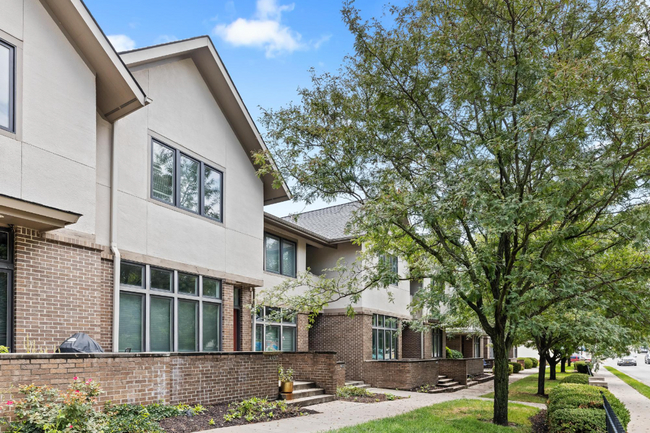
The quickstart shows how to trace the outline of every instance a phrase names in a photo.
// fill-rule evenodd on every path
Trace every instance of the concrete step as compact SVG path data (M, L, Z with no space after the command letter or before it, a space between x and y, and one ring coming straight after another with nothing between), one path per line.
M321 388L309 388L305 389L295 390L292 394L286 394L280 393L280 398L286 400L292 400L319 395L323 395L325 391Z
M455 381L448 381L450 382L446 382L442 383L438 382L437 386L440 387L446 388L453 387L457 385L459 385L459 383Z
M345 384L345 386L355 386L364 384L364 382L362 381L346 381Z
M480 382L473 380L469 381L468 380L467 385L468 387L472 386L480 384L478 383Z
M450 387L444 388L445 392L454 392L460 390L465 389L468 387L465 385L461 385L460 384Z
M439 380L441 379L445 379L448 377L444 375L440 375L438 376Z
M336 400L336 396L332 395L323 394L301 398L286 401L287 405L301 407L319 404L329 402Z
M294 381L294 392L300 390L308 389L312 388L316 388L316 384L314 382L308 381Z
M489 374L491 375L485 377L479 378L476 380L480 383L482 383L490 381L494 379L494 375L493 375Z
M439 378L438 381L439 385L441 383L448 383L453 382L453 379L445 378L443 379Z

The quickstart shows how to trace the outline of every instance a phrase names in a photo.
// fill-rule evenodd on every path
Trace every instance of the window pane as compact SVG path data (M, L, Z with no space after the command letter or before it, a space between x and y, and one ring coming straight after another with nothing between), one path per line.
M151 268L151 288L156 290L173 291L173 271Z
M379 315L373 314L372 322L372 326L377 326L378 322L378 316Z
M294 277L296 274L295 264L296 262L296 246L294 243L282 240L282 273L287 276Z
M220 310L221 306L219 304L203 303L203 351L216 351L220 350L219 344L220 342Z
M384 352L383 354L384 346L384 331L378 331L378 342L377 349L378 354L377 355L377 359L384 359Z
M397 273L398 273L398 258L395 256L391 256L390 258L391 268L392 272Z
M0 127L10 130L14 129L12 124L11 126L11 102L13 92L12 85L12 80L13 70L12 66L13 50L6 46L0 43Z
M155 297L151 297L150 302L150 350L153 352L168 352L172 351L172 299L168 298Z
M266 265L265 270L278 273L280 272L280 243L278 239L270 236L265 236L265 251Z
M378 331L377 330L373 330L372 333L372 359L377 359L377 335Z
M384 316L380 315L378 317L378 325L379 327L383 327L384 325Z
M120 295L119 330L119 351L124 351L130 348L132 352L142 352L143 314L143 296L134 294L122 293Z
M178 289L179 293L185 294L198 295L198 276L180 273L178 275Z
M180 352L197 351L197 303L193 301L188 301L178 300L178 348Z
M241 290L238 288L234 288L233 293L233 298L234 307L236 307L237 308L241 306Z
M289 352L295 352L295 344L296 328L292 327L283 327L282 332L282 351Z
M280 351L280 326L266 326L264 350L267 351Z
M204 173L204 215L219 221L222 221L222 211L221 207L222 199L222 173L207 166L205 166Z
M280 308L270 307L266 307L265 320L270 322L279 323L281 318L281 310Z
M136 286L142 288L143 286L143 280L144 266L122 262L120 268L120 283L123 285Z
M391 353L392 359L397 359L398 337L398 332L396 331L392 331L392 347L391 345L392 351Z
M174 205L174 165L175 153L173 150L153 141L152 149L153 153L152 184L152 193L154 198L159 199Z
M221 299L221 281L219 280L207 278L203 277L203 296Z
M264 329L263 325L256 325L255 344L255 351L262 351L263 349L263 341Z
M0 345L5 346L9 346L7 339L8 335L8 297L9 295L8 290L9 280L8 273L4 272L0 272Z
M199 186L200 166L199 162L181 154L180 161L180 206L194 212L199 212Z
M385 359L392 359L392 349L391 345L392 341L391 335L391 331L384 331L385 333L385 352L384 350L385 355Z
M8 247L8 234L9 233L0 231L0 260L8 260L8 252L9 254Z

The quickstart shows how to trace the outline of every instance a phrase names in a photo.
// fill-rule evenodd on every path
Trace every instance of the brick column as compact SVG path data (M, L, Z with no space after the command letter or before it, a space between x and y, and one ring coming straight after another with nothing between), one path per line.
M252 340L252 319L251 310L247 307L252 304L253 288L241 288L241 347L242 351L253 351Z
M234 350L233 327L233 315L234 301L233 296L234 288L232 284L223 283L222 288L223 323L222 351L229 352Z
M309 324L308 320L309 316L306 314L298 314L297 319L297 352L304 352L309 351Z

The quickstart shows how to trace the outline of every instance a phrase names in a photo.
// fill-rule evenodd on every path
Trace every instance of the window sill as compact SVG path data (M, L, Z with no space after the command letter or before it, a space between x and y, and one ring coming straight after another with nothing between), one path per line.
M263 274L271 276L280 277L290 279L297 279L297 276L288 276L278 273L276 273L264 270L263 273Z

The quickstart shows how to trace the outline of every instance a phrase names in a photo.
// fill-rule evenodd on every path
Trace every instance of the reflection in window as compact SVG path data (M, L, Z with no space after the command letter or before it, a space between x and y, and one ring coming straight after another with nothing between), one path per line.
M151 289L166 291L171 292L173 289L173 271L155 268L151 268Z
M296 315L284 310L276 308L267 307L262 309L256 316L255 337L255 351L284 351L291 352L296 351L297 334Z
M378 315L374 314L372 321L372 359L397 359L398 353L399 322L397 318L388 316Z
M218 221L222 221L222 174L221 172L206 165L205 167L204 182L204 191L203 195L204 199L204 212L205 216L212 218Z
M139 288L143 288L144 274L144 266L122 262L120 266L120 281L121 285L134 286Z
M277 273L291 277L296 277L296 243L270 234L265 234L265 270L269 272Z
M175 156L175 152L171 149L153 140L153 167L152 194L154 198L173 204L174 204Z
M221 282L222 281L205 277L203 279L203 296L219 299L221 299Z
M188 274L178 273L178 279L179 293L185 294L196 295L198 294L198 276Z
M184 155L181 155L180 162L180 206L193 212L199 212L199 189L200 167L199 162L196 161Z
M14 132L14 124L15 110L14 106L15 84L15 48L0 39L0 128L6 130Z

